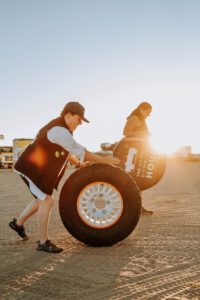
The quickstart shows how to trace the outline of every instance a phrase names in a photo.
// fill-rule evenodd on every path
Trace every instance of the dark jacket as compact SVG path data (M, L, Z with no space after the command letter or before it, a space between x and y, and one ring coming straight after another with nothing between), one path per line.
M14 167L16 170L25 175L43 192L49 195L53 194L53 189L57 187L60 180L63 174L65 164L67 157L69 153L65 149L58 145L49 141L47 137L47 132L55 126L60 126L68 129L63 119L62 118L58 118L53 120L43 127L38 133L33 143L28 146L21 155L17 161Z

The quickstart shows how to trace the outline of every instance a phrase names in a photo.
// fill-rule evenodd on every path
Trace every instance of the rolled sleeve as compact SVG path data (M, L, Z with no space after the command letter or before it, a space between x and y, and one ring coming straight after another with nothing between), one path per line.
M50 142L57 144L63 148L71 154L76 155L74 156L78 157L82 162L84 159L86 148L81 145L77 143L69 131L69 130L63 127L57 126L56 126L52 128L47 132L47 137Z

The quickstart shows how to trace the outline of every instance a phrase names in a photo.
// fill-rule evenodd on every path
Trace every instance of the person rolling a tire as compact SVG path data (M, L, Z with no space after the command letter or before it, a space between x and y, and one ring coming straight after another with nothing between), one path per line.
M64 107L59 117L51 121L42 128L41 129L34 140L20 155L14 167L28 187L35 199L27 205L18 218L15 218L8 224L18 235L24 239L28 239L24 226L24 224L33 214L37 213L37 222L39 234L39 242L36 250L54 253L60 253L63 249L57 246L50 241L48 235L48 226L50 214L53 203L53 199L52 194L54 189L56 189L64 172L67 161L70 160L78 166L84 165L86 161L99 162L113 165L119 163L119 159L115 158L111 156L105 157L95 154L89 151L84 147L76 142L73 137L73 133L82 122L89 122L84 115L85 109L79 102L69 102Z

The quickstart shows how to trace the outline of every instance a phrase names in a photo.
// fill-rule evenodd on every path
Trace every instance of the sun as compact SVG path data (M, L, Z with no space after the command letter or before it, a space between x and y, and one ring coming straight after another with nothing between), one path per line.
M157 152L162 153L164 153L170 156L171 155L173 155L180 147L180 145L178 145L177 141L173 140L169 140L165 138L158 136L152 136L150 139L150 143L152 148Z

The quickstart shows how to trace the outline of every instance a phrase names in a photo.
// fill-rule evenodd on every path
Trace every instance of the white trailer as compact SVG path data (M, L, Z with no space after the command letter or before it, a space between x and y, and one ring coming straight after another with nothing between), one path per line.
M13 164L13 148L10 146L1 146L0 149L0 167L5 169L12 168Z

